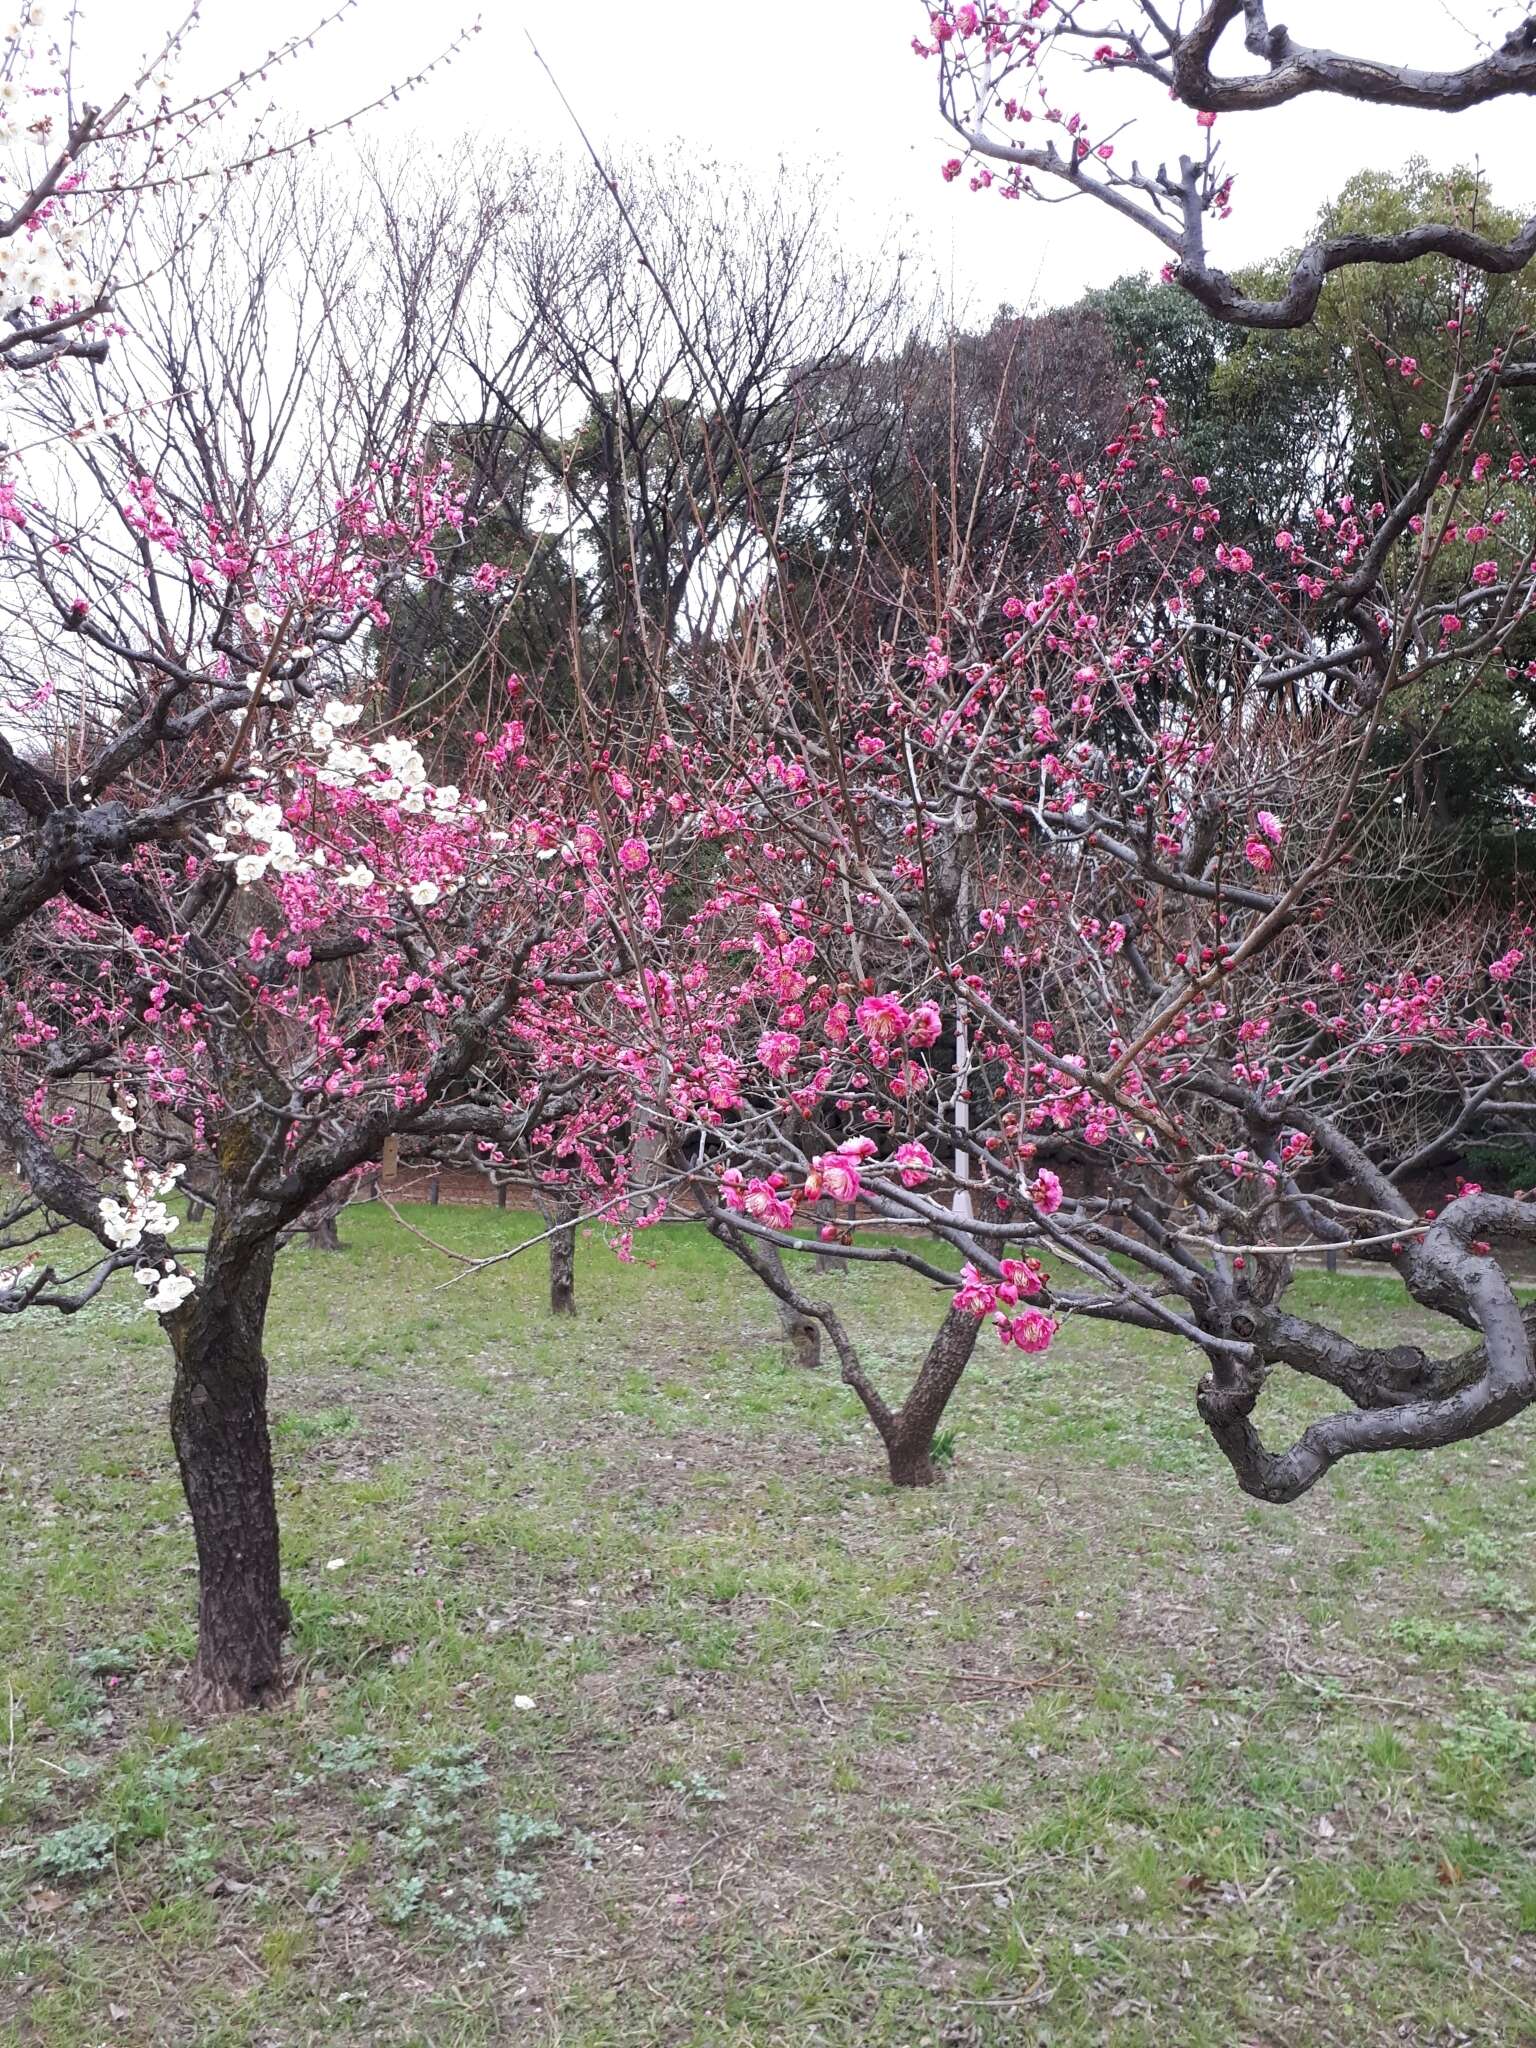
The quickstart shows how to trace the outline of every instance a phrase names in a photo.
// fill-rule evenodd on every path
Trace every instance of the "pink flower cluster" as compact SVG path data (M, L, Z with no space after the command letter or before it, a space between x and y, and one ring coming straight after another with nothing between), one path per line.
M1269 873L1275 864L1273 849L1280 845L1284 836L1284 828L1274 814L1266 810L1259 810L1255 819L1257 830L1245 843L1244 852L1249 864L1258 872Z
M813 1167L805 1182L805 1195L808 1200L824 1198L840 1203L851 1204L859 1200L862 1190L860 1168L878 1149L872 1139L861 1137L845 1141L833 1152L820 1155L813 1162Z
M965 1314L993 1317L1003 1343L1034 1354L1045 1351L1051 1343L1059 1325L1041 1308L1023 1305L1044 1292L1047 1278L1034 1260L1004 1258L999 1265L1000 1278L993 1280L968 1262L962 1267L962 1285L953 1298L953 1305Z

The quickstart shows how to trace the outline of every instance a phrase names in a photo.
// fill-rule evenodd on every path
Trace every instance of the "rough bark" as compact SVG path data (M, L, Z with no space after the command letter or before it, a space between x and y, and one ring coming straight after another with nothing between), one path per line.
M308 1248L313 1251L338 1252L343 1249L339 1234L336 1214L332 1211L306 1227L305 1235Z
M969 1363L982 1322L979 1317L951 1307L931 1344L908 1398L882 1433L886 1444L891 1481L898 1487L933 1485L940 1476L931 1456L934 1438L948 1403Z
M1536 21L1528 18L1508 32L1501 45L1461 68L1422 68L1396 62L1396 52L1364 58L1298 43L1283 24L1269 25L1263 0L1214 0L1183 36L1175 36L1170 47L1172 83L1177 97L1188 105L1217 112L1263 111L1310 93L1337 95L1352 101L1450 113L1462 111L1503 97L1536 93ZM1268 66L1266 72L1216 75L1211 61L1227 29L1241 17L1245 22L1244 47ZM1161 66L1143 65L1157 76L1164 76Z
M1424 222L1393 232L1352 234L1316 239L1294 256L1284 290L1276 299L1251 298L1208 257L1205 222L1220 210L1224 189L1203 154L1182 156L1176 167L1109 169L1052 140L1026 145L1011 126L993 125L992 85L977 90L980 75L954 44L941 65L940 111L969 149L1022 172L1036 172L1134 222L1176 259L1165 273L1218 320L1258 329L1296 329L1311 322L1328 275L1358 265L1420 264L1434 255L1492 276L1516 274L1536 258L1536 215L1506 241L1486 237L1464 221ZM1122 62L1187 106L1210 113L1267 111L1304 95L1324 93L1355 103L1452 112L1536 93L1536 17L1529 16L1464 68L1431 69L1395 62L1396 51L1362 58L1297 43L1284 24L1269 25L1262 0L1217 0L1191 11L1160 9L1143 0L1130 17L1142 17ZM1265 67L1217 74L1211 65L1225 34L1242 19L1245 46ZM1077 12L1064 0L1051 10L1064 22Z
M893 1486L917 1488L931 1486L940 1482L941 1473L931 1454L931 1435L928 1445L891 1443L887 1447L889 1476Z
M576 1234L574 1222L560 1221L548 1238L549 1254L550 1303L551 1312L557 1315L576 1315L575 1280L575 1256ZM571 1213L563 1210L562 1215Z
M197 1703L215 1711L266 1704L278 1697L282 1686L281 1645L290 1618L280 1587L278 1526L266 1405L267 1370L263 1350L263 1329L275 1248L269 1240L236 1261L221 1257L217 1228L202 1282L183 1308L165 1319L177 1362L171 1408L172 1434L193 1526L199 1566L199 1641L192 1686Z
M1536 1234L1536 1214L1529 1205L1481 1194L1454 1200L1417 1243L1406 1242L1396 1264L1408 1291L1419 1304L1464 1323L1482 1334L1479 1346L1440 1363L1411 1347L1371 1350L1293 1318L1275 1318L1276 1331L1262 1330L1248 1360L1212 1356L1213 1369L1197 1390L1197 1409L1246 1493L1272 1504L1294 1501L1345 1456L1398 1449L1431 1449L1475 1437L1504 1423L1536 1401L1531 1316L1523 1312L1508 1277L1487 1253L1487 1240L1501 1234L1527 1240ZM1266 1374L1265 1339L1278 1339L1275 1356L1348 1392L1355 1408L1316 1421L1282 1454L1266 1448L1252 1419ZM1402 1196L1360 1155L1352 1170L1389 1212L1397 1204L1411 1217ZM1319 1122L1331 1150L1343 1157L1345 1142Z

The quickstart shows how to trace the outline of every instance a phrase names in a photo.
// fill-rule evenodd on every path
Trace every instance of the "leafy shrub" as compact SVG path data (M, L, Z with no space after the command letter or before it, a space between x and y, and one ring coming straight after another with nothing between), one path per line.
M111 1860L116 1830L110 1825L99 1821L83 1820L53 1832L38 1844L34 1860L41 1875L54 1881L64 1881L92 1876L104 1869Z

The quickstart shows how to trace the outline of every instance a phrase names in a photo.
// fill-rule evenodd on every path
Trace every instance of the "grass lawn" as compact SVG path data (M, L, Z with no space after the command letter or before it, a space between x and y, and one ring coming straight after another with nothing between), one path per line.
M193 1647L191 1542L166 1430L167 1347L126 1286L71 1322L10 1322L0 1345L0 2041L60 2048L523 2043L595 2048L1052 2043L1187 2048L1536 2043L1536 1494L1529 1422L1436 1456L1355 1462L1286 1510L1244 1501L1193 1415L1191 1356L1130 1334L1082 1325L1041 1360L983 1343L952 1410L957 1458L945 1487L898 1495L852 1395L785 1362L769 1301L711 1245L682 1228L647 1234L634 1267L583 1239L575 1326L546 1317L540 1253L443 1291L445 1265L374 1208L346 1214L343 1255L293 1251L281 1262L269 1347L296 1686L280 1712L205 1724L186 1716L176 1681ZM830 1282L894 1391L938 1313L922 1285L886 1273ZM1414 1333L1390 1281L1307 1277L1297 1296L1331 1296L1354 1329ZM531 1224L493 1211L413 1211L436 1235L488 1250Z

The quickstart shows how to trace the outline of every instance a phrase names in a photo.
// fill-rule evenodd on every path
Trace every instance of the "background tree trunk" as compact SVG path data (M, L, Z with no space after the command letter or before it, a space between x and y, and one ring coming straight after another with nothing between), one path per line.
M790 1283L780 1249L768 1239L752 1237L735 1226L728 1216L717 1211L710 1217L710 1231L750 1269L775 1299L785 1336L798 1347L797 1325L810 1324L818 1329L825 1329L837 1355L842 1380L856 1392L885 1447L891 1481L896 1486L929 1486L941 1477L933 1458L933 1440L948 1403L967 1366L984 1319L951 1306L930 1345L906 1402L898 1412L891 1410L865 1372L840 1317L826 1301L810 1301Z
M574 1316L576 1312L575 1283L575 1256L576 1234L574 1224L562 1223L549 1238L550 1306L553 1314Z
M580 1204L564 1194L546 1194L535 1196L540 1214L548 1228L549 1300L552 1314L574 1316L577 1312L575 1289L576 1219L580 1213Z
M786 1296L794 1292L789 1283L779 1247L763 1241L756 1248L756 1253L766 1271L784 1292L770 1288L785 1340L797 1365L807 1369L818 1369L821 1363L821 1327L815 1318L794 1305Z
M340 1252L343 1248L339 1235L337 1213L333 1210L306 1227L305 1234L308 1248L315 1251Z
M786 1302L778 1301L777 1306L779 1317L786 1341L790 1347L795 1364L809 1370L818 1369L821 1363L821 1330L815 1319L801 1314Z
M889 1475L894 1487L927 1487L939 1482L940 1472L931 1455L932 1431L928 1443L906 1443L898 1439L887 1446Z
M270 1241L234 1260L221 1256L217 1223L202 1282L184 1306L165 1320L177 1361L170 1424L194 1531L199 1567L199 1643L193 1683L198 1704L217 1710L264 1704L282 1690L281 1645L290 1618L280 1587L278 1526L266 1405L267 1370L261 1344L275 1248Z

